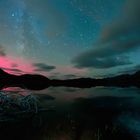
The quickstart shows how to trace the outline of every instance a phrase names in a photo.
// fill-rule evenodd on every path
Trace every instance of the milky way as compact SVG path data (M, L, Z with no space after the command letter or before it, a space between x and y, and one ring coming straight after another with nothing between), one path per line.
M85 77L89 76L94 77L94 76L98 77L111 74L116 74L119 72L124 72L126 68L131 70L130 72L139 66L138 57L139 59L139 50L138 52L140 42L138 41L140 36L139 27L139 12L140 2L137 0L114 0L116 1L108 0L37 0L0 0L0 57L1 67L10 72L15 74L26 73L40 73L47 76L61 78L66 77L66 75L75 75L75 77ZM127 23L125 27L125 23L122 19L126 19ZM135 25L128 21L130 20L134 21ZM18 73L14 69L19 69Z

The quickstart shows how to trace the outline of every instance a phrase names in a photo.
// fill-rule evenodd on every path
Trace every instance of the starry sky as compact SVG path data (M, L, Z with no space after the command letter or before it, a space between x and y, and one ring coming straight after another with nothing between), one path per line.
M56 78L65 79L83 77L103 77L126 73L131 73L140 69L140 65L139 61L140 57L140 0L0 0L0 67L9 72L14 74L33 73L37 73L45 75L51 78Z

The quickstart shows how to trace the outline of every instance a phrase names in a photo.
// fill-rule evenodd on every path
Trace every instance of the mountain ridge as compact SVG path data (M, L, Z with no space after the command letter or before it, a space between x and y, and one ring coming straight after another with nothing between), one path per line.
M99 79L90 78L86 78L68 79L64 80L52 79L52 80L42 75L36 74L31 74L15 75L10 74L1 69L0 70L0 87L1 89L5 87L14 86L18 86L18 87L30 89L35 90L39 90L44 89L50 86L58 87L59 86L73 87L86 88L94 87L99 86L106 86L111 87L109 86L124 87L130 87L132 86L140 88L140 71L138 71L133 74L124 74L112 77Z

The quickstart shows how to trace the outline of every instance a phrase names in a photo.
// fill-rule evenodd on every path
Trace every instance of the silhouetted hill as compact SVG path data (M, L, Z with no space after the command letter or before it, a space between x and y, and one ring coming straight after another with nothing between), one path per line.
M108 86L125 87L129 87L131 86L140 87L140 71L138 71L132 75L126 74L121 75L109 78L98 79L88 78L71 79L65 80L59 80L55 79L51 80L46 77L41 75L25 74L18 76L7 73L1 69L0 70L0 87L1 89L5 87L14 86L18 86L18 87L30 89L35 90L40 90L46 88L50 86L62 86L71 87L88 88L98 86Z
M5 70L0 69L0 76L4 76L7 75L5 76L10 75L4 71Z
M118 76L107 78L100 79L86 78L73 79L67 80L51 80L51 85L54 86L64 86L75 87L86 88L98 86L113 86L124 87L128 87L133 86L140 87L140 71L135 72L137 73L131 75L129 74L123 74Z
M50 84L50 80L46 77L41 75L25 74L19 76L15 75L14 75L7 73L1 69L0 70L0 87L1 89L6 87L10 87L11 85L11 87L16 86L23 88L31 89L36 90L40 90L44 88L47 88Z

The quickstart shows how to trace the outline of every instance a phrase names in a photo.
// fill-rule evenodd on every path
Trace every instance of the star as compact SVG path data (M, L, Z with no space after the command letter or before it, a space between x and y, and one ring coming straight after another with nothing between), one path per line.
M16 14L12 13L12 17L15 17L15 15Z

